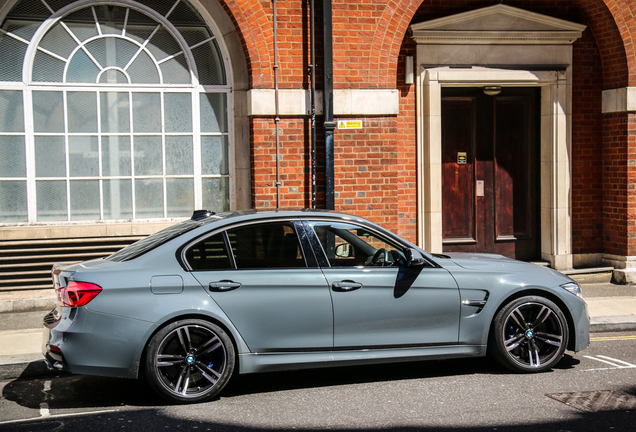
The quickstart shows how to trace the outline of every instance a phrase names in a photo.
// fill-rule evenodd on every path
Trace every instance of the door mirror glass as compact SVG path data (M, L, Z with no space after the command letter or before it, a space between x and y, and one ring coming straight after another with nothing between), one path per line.
M425 264L425 260L424 258L418 250L413 248L409 248L404 252L406 252L407 264L408 267L413 267L420 266Z
M355 248L353 248L351 244L347 243L342 243L338 245L337 244L335 251L335 256L339 258L351 258L355 257Z

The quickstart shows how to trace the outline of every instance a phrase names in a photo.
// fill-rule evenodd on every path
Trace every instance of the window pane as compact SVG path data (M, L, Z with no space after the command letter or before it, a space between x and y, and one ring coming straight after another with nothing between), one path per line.
M24 60L24 55L28 45L7 35L0 33L0 51L2 54L2 60L0 63L0 81L5 81L22 82L22 67ZM37 27L32 24L28 24L22 29L27 29L27 32L22 32L19 26L25 24L19 24L16 22L10 22L6 21L3 29L20 35L28 41Z
M193 246L186 251L186 259L192 269L195 270L231 269L232 267L223 238L223 234L218 234L213 236L209 237Z
M100 220L100 211L99 204L100 200L99 191L99 180L92 180L90 181L70 181L70 193L71 197L70 201L71 207L71 220Z
M202 204L204 208L218 213L229 210L229 183L228 178L202 178Z
M71 177L94 177L99 175L98 144L97 136L69 136L69 169Z
M27 221L27 198L26 181L0 181L0 204L0 222L5 223L10 223L23 222Z
M150 56L145 51L140 53L126 71L129 74L131 82L136 84L140 83L149 84L157 84L161 82L159 71L156 64Z
M228 163L228 155L227 136L201 136L201 146L202 174L229 174Z
M81 41L83 41L87 39L98 35L91 9L89 8L85 8L66 17L63 21L76 37Z
M365 228L355 225L344 223L312 222L311 224L332 267L333 266L385 266L402 265L406 263L405 256L399 247Z
M103 190L104 214L104 219L129 219L133 217L132 204L132 184L131 180L123 180L116 179L112 180L102 180Z
M168 136L166 139L166 171L168 175L193 175L193 145L191 136Z
M39 46L47 50L64 58L68 58L77 45L75 41L64 28L62 25L58 24L51 28L41 40Z
M102 138L102 176L131 176L130 138L126 136L106 136Z
M37 207L37 217L38 221L58 221L67 220L67 204L66 181L36 181Z
M0 93L0 113L2 113L2 117L0 121L0 132L24 132L24 123L23 100L22 91L2 90ZM6 61L4 58L1 63Z
M206 93L200 95L201 115L201 132L227 132L227 107L226 94L222 93Z
M163 217L163 183L161 179L142 179L140 180L135 180L135 200L136 212L135 217L139 219L142 218L159 218Z
M178 57L171 59L160 64L163 77L163 82L166 84L190 84L191 80L191 76L185 59L183 55L179 55Z
M133 131L137 133L150 132L161 132L161 99L159 93L138 93L140 92L132 94L133 102Z
M97 96L95 92L67 92L68 129L70 133L97 133Z
M296 234L290 222L276 222L250 225L234 229L228 231L231 247L235 257L237 268L270 268L293 267L306 267L305 263Z
M100 72L100 70L93 60L82 50L78 50L73 56L69 63L66 74L66 81L70 83L95 83Z
M116 84L128 84L129 80L127 76L121 71L116 69L111 68L109 69L105 69L101 74L99 78L99 83Z
M65 62L59 59L41 51L37 51L34 58L32 73L32 79L36 82L62 82L65 64Z
M166 93L164 97L165 105L165 128L166 132L192 132L192 110L191 95L188 93Z
M160 175L163 173L162 162L162 150L161 137L149 136L143 136L139 137L134 137L134 163L135 175L139 176L146 175Z
M33 91L33 106L34 126L35 132L54 133L64 133L64 113L62 92L48 91Z
M161 26L154 34L147 47L154 57L159 61L160 61L170 56L175 55L181 51L181 48L179 44L165 27Z
M66 160L64 138L60 136L35 136L35 151L36 173L36 177L66 177Z
M194 194L193 179L167 179L166 182L167 204L167 217L186 217L193 213L194 205Z
M128 93L118 92L102 92L100 95L100 110L102 133L124 133L129 132L129 104Z
M0 177L26 177L26 166L25 143L23 136L0 136ZM4 201L0 200L0 203L7 203Z
M196 62L199 79L199 83L203 85L222 85L226 83L224 65L216 41L213 40L192 50L193 55Z

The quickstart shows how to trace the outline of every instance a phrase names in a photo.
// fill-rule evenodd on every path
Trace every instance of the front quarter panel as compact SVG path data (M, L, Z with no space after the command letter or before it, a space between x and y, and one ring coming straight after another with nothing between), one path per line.
M575 343L568 348L579 352L589 344L589 317L586 304L583 300L558 286L568 280L564 275L555 275L550 271L528 264L527 271L516 271L512 272L487 270L465 269L450 261L443 266L452 273L458 283L462 303L460 317L460 344L480 344L486 347L491 324L497 312L513 298L528 295L541 295L553 300L562 307L574 326L574 332L571 336ZM482 308L477 302L487 299Z

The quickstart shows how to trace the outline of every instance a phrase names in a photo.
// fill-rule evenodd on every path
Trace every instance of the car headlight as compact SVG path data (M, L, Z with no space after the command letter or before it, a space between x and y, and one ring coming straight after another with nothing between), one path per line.
M582 298L581 288L579 284L575 282L568 282L570 283L562 284L561 287L573 294L581 298Z

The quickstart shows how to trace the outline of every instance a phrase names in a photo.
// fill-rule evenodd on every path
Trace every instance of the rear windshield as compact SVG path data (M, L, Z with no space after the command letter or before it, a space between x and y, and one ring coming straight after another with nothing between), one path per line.
M171 226L151 235L132 244L105 258L110 261L121 262L130 260L138 257L171 240L210 221L202 220L186 220Z

